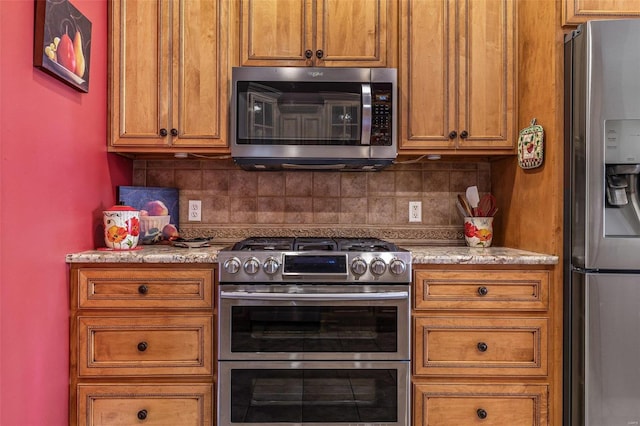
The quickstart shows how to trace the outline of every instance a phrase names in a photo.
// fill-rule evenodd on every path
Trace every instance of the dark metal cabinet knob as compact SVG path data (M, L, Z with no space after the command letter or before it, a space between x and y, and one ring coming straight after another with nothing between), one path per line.
M139 411L138 410L137 416L139 420L145 420L147 418L147 414L148 414L146 409L144 409Z
M145 285L143 284L138 287L138 292L143 295L148 293L148 287Z
M460 137L463 139L466 139L469 135L467 131L465 130L460 133Z
M316 52L316 56L318 59L322 59L324 55L324 54L323 50L317 50Z
M305 56L307 59L311 59L313 55L313 54L312 50L306 50L305 52Z
M170 132L173 137L178 136L179 133L177 129L173 128L172 128Z
M138 343L137 348L140 352L145 352L148 347L148 346L147 342L143 342L145 341Z
M479 296L486 296L488 293L488 288L483 286L482 286L477 289Z
M457 137L457 133L454 129L454 131L451 131L448 136L450 140L451 139L455 139Z
M162 128L161 130L160 128L160 135L164 137L168 135L168 133L167 129Z
M480 408L476 411L478 418L482 419L486 419L488 415L487 411L481 408Z
M488 345L484 342L480 342L477 344L477 348L480 352L484 352L487 351L488 347Z

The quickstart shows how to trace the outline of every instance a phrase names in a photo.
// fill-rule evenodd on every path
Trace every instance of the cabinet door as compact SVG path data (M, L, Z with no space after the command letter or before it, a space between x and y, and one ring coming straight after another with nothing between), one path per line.
M226 2L218 0L182 0L178 2L171 2L173 10L173 21L177 23L173 28L173 56L172 125L178 132L177 138L173 138L172 144L177 147L189 146L200 147L226 147L227 97L227 87L226 34L222 31L227 28L225 21L227 15L224 9Z
M445 317L429 315L414 316L414 345L413 368L416 375L438 376L449 375L478 376L545 376L548 371L547 353L548 331L548 320L544 318L533 318Z
M415 271L414 283L414 310L445 310L449 309L460 310L474 310L547 311L549 306L550 271L517 270L519 271L478 269L463 271L441 270Z
M312 60L304 55L306 51L313 49L313 9L311 0L246 0L241 2L240 21L241 53L240 62L241 66L303 66L310 65Z
M504 148L508 149L514 147L515 89L515 68L514 27L515 15L514 2L510 0L483 0L479 1L465 2L468 7L459 9L460 22L457 26L459 30L458 46L459 94L458 143L460 148L485 149ZM464 131L469 135L464 137Z
M587 20L600 19L614 19L640 17L640 0L563 0L563 8L562 13L563 25L575 25L586 22Z
M202 426L216 424L212 420L214 414L213 405L213 388L211 384L157 384L132 383L128 384L83 384L78 386L77 397L78 404L76 412L70 412L70 425L101 426L128 425L164 426L169 425L192 426Z
M209 376L213 374L213 318L209 315L119 316L87 316L77 316L77 342L78 376L84 378L114 376L177 376L181 375L202 376Z
M109 108L110 130L109 141L112 146L130 145L145 146L167 146L169 138L160 134L160 129L170 130L169 106L170 68L170 32L161 26L169 21L170 13L170 2L144 1L114 1L109 3L110 10L109 83Z
M514 385L510 384L488 385L457 385L419 383L413 385L414 405L414 425L445 426L457 425L512 426L548 426L548 388L543 385Z
M401 0L400 38L401 42L400 61L402 119L400 148L410 150L421 149L453 154L457 150L492 151L499 148L503 154L512 149L514 141L515 87L514 6L511 0L479 0L471 2L456 0L433 2L418 0Z
M400 38L402 42L400 56L400 90L402 119L400 148L453 149L455 138L449 138L449 133L456 130L457 126L455 113L456 109L455 50L455 11L447 1L403 0L401 4Z
M389 29L391 0L245 0L240 6L239 14L240 28L237 35L241 37L240 50L240 66L368 66L379 67L388 65L387 50L391 30Z
M214 276L215 272L211 269L181 269L177 268L167 269L91 268L79 268L72 273L71 292L71 305L72 309L98 310L103 309L195 309L210 309L214 306L213 289Z
M317 31L314 52L318 64L326 66L343 66L380 67L387 66L387 52L390 10L390 0L321 0L317 0L316 5L316 25Z
M182 0L178 2L121 0L110 2L109 99L109 144L114 152L165 152L184 151L184 147L207 148L226 147L227 85L227 60L226 45L228 38L224 31L227 27L227 2L220 0Z

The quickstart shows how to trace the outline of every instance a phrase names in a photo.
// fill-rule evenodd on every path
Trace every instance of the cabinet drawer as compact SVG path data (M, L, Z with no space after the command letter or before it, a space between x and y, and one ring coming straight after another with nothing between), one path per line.
M473 270L469 271L417 271L415 277L414 301L415 309L461 309L474 310L485 309L534 310L543 311L548 310L549 296L549 271L508 271Z
M77 386L77 409L76 416L78 425L96 426L133 425L163 425L200 426L212 424L213 412L213 401L212 384L166 385L159 384L153 385L139 384L119 385L115 384L99 385L82 385Z
M72 299L72 303L76 303L80 309L129 308L212 308L213 268L195 269L115 269L85 268L77 270L77 300Z
M79 316L78 321L78 376L129 376L152 375L211 375L213 370L213 349L212 316L99 317L93 316Z
M548 329L547 318L487 318L415 317L414 322L414 373L418 375L462 375L466 376L507 375L517 375L534 376L547 374L547 349Z
M463 425L504 426L530 426L547 425L548 399L548 390L546 385L511 385L507 384L489 385L414 384L414 425L440 426Z

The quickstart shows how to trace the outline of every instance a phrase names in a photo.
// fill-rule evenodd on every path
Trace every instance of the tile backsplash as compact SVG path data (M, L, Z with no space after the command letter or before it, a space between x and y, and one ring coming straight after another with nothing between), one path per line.
M239 169L231 160L187 160L134 160L133 186L148 186L175 187L180 190L180 234L186 237L212 236L218 239L234 241L251 235L370 236L399 241L414 240L449 243L462 241L462 220L455 205L457 194L464 193L467 186L477 185L481 193L490 191L490 167L488 161L464 162L435 161L412 163L399 163L379 172L289 171L265 172L250 172ZM202 200L202 222L187 222L188 200ZM422 201L422 222L409 222L409 201Z

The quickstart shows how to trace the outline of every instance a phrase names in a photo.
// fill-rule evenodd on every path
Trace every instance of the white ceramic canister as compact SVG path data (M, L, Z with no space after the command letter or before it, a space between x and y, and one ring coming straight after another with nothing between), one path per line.
M464 234L467 245L474 248L483 248L490 247L492 243L493 233L493 217L464 217Z
M105 243L107 248L117 250L129 250L133 249L137 246L140 232L140 212L132 207L123 205L116 205L103 212L104 231Z

